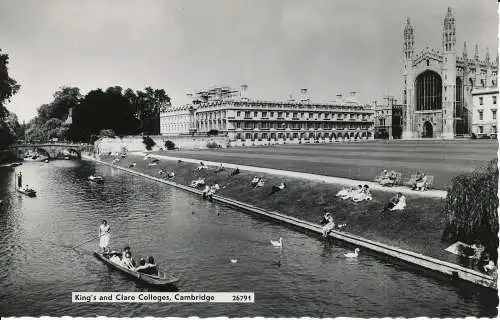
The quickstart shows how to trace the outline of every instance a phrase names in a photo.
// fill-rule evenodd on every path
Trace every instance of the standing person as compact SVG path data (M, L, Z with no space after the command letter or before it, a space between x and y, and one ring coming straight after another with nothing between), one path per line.
M102 223L99 228L99 236L100 240L99 247L103 248L103 252L106 252L106 248L110 247L109 246L110 236L110 227L106 220L102 220Z
M18 184L18 188L21 189L22 187L22 172L20 171L17 178Z

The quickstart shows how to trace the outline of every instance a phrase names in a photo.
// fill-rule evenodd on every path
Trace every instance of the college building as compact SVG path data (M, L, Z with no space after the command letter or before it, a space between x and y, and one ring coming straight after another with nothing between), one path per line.
M162 135L206 135L211 134L226 135L233 145L259 145L281 143L321 143L350 140L360 140L373 139L374 120L372 107L358 103L356 99L356 92L351 92L347 98L338 93L334 102L323 103L311 102L306 89L302 89L299 98L295 99L290 96L287 100L275 101L252 99L248 97L247 86L243 84L239 90L234 90L229 86L212 88L192 94L192 103L185 106L164 108L160 114L160 127Z
M455 20L451 8L448 8L443 24L441 51L427 48L418 53L415 52L415 33L409 18L404 29L403 62L403 80L402 101L405 106L406 114L403 123L403 138L407 139L422 138L443 138L447 139L470 134L472 129L473 111L473 91L481 89L492 90L497 87L498 55L492 61L487 48L484 59L480 59L478 47L476 44L473 57L469 58L465 41L461 55L456 52L456 33Z
M499 91L497 86L496 88L482 88L474 89L472 93L473 100L472 107L472 134L479 138L489 137L492 138L497 138L497 100Z

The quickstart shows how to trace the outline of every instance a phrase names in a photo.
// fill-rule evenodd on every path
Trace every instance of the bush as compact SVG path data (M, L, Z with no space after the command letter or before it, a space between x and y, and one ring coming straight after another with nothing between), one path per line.
M458 176L453 179L451 188L449 188L443 209L447 220L445 228L442 236L444 240L451 242L461 241L469 244L474 243L479 243L485 246L486 251L492 260L496 261L497 257L498 239L497 235L499 230L497 211L498 207L498 174L497 159L493 159L486 168L481 168L477 169L471 174Z
M207 148L217 148L220 146L214 141L210 141L212 142L209 142L206 144Z
M472 133L471 135L471 139L477 139L477 137L475 133Z
M111 129L102 129L101 131L100 129L99 135L100 137L104 137L115 138L116 136L115 131Z
M148 136L144 136L146 137L143 137L143 142L147 148L145 149L149 151L153 149L151 148L156 145L156 144L153 139Z
M165 146L167 149L168 150L174 150L175 148L175 143L169 140L168 140L166 141L165 142Z

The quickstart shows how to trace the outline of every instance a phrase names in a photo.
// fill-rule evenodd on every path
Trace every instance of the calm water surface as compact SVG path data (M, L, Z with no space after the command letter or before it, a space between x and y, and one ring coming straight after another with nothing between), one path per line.
M363 252L358 259L351 261L344 259L342 254L351 248L326 244L317 237L265 220L206 202L186 192L145 179L128 175L118 170L82 161L55 161L50 163L27 163L16 169L23 172L25 182L38 190L38 198L30 198L16 194L14 188L14 168L0 168L0 219L0 316L97 316L200 316L335 317L339 316L366 317L401 316L408 317L425 316L440 317L495 316L497 300L492 292L460 287L415 273ZM96 240L76 251L70 247L96 236L100 219L108 219L112 228L111 244L119 249L129 244L135 256L154 255L162 267L167 267L182 279L177 287L179 291L254 291L256 303L250 304L73 304L70 296L72 291L151 291L110 268L91 254L97 246ZM107 181L102 185L91 184L85 179L91 174L103 175ZM272 247L268 240L284 237L284 247L281 251ZM239 263L231 264L230 258L237 258Z

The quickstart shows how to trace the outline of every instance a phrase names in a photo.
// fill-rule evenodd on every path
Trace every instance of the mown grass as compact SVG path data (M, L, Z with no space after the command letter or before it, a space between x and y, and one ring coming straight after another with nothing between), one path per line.
M459 262L456 256L445 251L447 244L441 241L442 232L445 225L445 220L442 212L443 200L412 196L407 196L407 206L405 210L392 212L381 212L385 205L394 194L385 192L377 191L372 192L373 200L356 203L352 201L340 199L334 196L342 186L338 185L291 178L275 175L265 175L253 172L243 171L238 175L230 176L232 169L227 169L222 172L216 172L217 167L211 167L207 170L197 171L198 164L160 160L158 165L151 167L146 166L150 160L145 160L141 157L132 155L120 161L118 165L128 168L130 163L136 162L135 170L160 178L159 171L175 171L175 178L171 179L177 183L188 185L191 181L200 177L205 178L206 183L210 185L217 183L223 188L217 194L233 199L251 204L267 210L275 211L319 224L324 208L332 213L336 223L347 223L345 231L359 236L455 263ZM256 175L264 178L265 186L261 188L252 188L250 184L251 179ZM287 188L270 196L272 185L279 185L282 181L287 184ZM101 160L112 162L110 158Z

